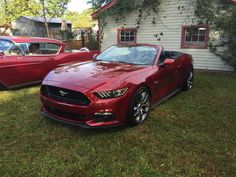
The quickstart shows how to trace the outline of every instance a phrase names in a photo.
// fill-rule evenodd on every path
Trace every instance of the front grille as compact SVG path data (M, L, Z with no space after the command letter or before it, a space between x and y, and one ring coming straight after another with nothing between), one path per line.
M46 111L54 115L64 118L76 121L84 121L86 118L86 116L79 115L79 114L67 112L53 108L46 106L45 107Z
M70 104L73 104L87 106L90 104L90 101L83 93L67 89L57 87L53 86L46 85L42 85L41 88L41 94L50 98L54 99L54 100Z

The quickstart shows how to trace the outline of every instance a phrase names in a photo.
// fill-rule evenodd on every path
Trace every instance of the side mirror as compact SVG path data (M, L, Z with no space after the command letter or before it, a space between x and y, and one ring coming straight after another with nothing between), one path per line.
M176 61L172 59L165 59L164 62L165 65L170 65L174 63Z
M96 60L96 58L98 55L99 54L94 54L93 56L93 60Z
M174 63L176 61L172 59L165 59L163 63L160 64L160 66L170 65Z

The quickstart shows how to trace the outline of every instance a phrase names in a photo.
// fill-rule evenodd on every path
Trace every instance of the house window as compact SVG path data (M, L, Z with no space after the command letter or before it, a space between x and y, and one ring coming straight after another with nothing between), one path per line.
M125 29L125 28L123 29L118 29L118 44L123 44L132 43L136 43L137 31L135 28Z
M209 33L209 26L205 25L200 25L196 26L184 26L182 27L181 48L203 48L203 49L208 47Z

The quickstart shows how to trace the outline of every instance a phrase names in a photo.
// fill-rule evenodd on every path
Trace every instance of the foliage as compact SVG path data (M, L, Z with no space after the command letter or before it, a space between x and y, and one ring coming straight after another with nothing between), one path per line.
M89 4L91 4L94 8L98 8L105 4L109 2L111 2L111 0L89 0L88 3Z
M92 34L92 30L88 35L88 42L86 42L85 46L90 50L99 50L99 46L97 38L97 35Z
M135 21L137 30L140 27L141 21L147 17L148 16L150 16L150 12L154 12L157 16L158 15L159 9L160 3L161 5L161 0L144 0L140 1L134 0L119 0L114 6L104 11L100 12L97 16L101 21L100 20L101 42L101 44L104 36L104 34L103 30L107 23L105 20L106 17L113 17L117 23L119 22L123 22L123 24L122 28L126 26L125 19L127 14L134 11L137 13L137 17ZM157 19L152 19L152 23L156 23L155 20Z
M40 177L69 176L73 177L106 176L110 177L127 176L168 177L176 176L191 177L201 176L210 177L236 177L235 167L236 161L235 157L236 137L236 111L235 107L236 103L236 96L235 92L236 84L236 76L218 74L214 75L210 74L200 74L196 74L195 86L191 92L182 92L159 106L152 110L149 117L145 123L137 127L127 128L127 126L107 129L87 130L76 127L63 125L56 122L48 120L41 116L40 111L39 87L35 87L11 91L0 92L0 176L3 177Z
M71 0L35 0L35 3L38 4L39 4L39 8L37 10L37 14L42 17L43 17L45 24L46 29L48 37L50 37L50 34L48 26L48 20L49 22L51 18L58 17L62 17L64 14L67 8L67 6L70 1Z
M40 16L44 18L45 22L45 26L47 30L48 36L50 36L49 30L48 28L48 24L47 24L50 19L54 17L62 17L65 11L70 0L5 0L1 0L0 2L4 10L0 11L2 14L0 15L2 24L11 24L12 21L20 17L21 16Z
M91 16L92 10L93 9L86 9L88 10L84 10L82 13L67 11L65 14L65 19L72 22L73 26L73 28L78 28L82 29L89 28L93 27L95 25L95 21L93 20Z
M207 0L209 1L202 0L198 0L197 2L196 15L201 19L202 23L212 24L211 25L216 30L214 31L218 31L217 36L212 36L210 41L210 45L209 45L212 52L219 56L225 61L231 65L235 68L236 68L236 17L236 5L231 3L230 4L230 0Z
M6 24L8 25L11 24L12 21L20 17L21 16L26 16L35 15L38 7L39 6L35 5L34 0L1 0L0 3L1 7L2 7L0 11L0 15L1 19L0 23L1 25Z
M210 36L209 46L212 52L221 57L225 61L231 65L236 68L236 14L236 5L230 0L197 0L196 10L195 13L199 19L192 19L193 24L195 20L201 23L210 24L214 30L218 32L214 37L214 35ZM125 27L125 16L131 12L135 11L137 12L136 27L139 28L142 20L146 18L150 13L152 11L158 15L159 9L161 2L160 0L144 0L140 1L132 0L119 0L118 3L111 8L105 11L100 12L97 17L101 19L101 29L102 33L100 38L103 39L103 28L107 25L104 19L106 16L113 17L117 22L123 20L123 27ZM102 5L101 4L109 1L102 0L98 1L93 1L93 4L96 8L96 4ZM153 18L155 19L151 19L153 24L157 23L156 22L157 18ZM176 7L180 10L182 8ZM147 12L146 16L143 14Z

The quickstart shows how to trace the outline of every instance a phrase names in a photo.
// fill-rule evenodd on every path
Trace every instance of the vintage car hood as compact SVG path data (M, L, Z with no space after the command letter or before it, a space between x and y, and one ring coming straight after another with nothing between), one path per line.
M52 71L45 79L45 81L52 81L56 82L72 84L84 87L90 89L94 89L98 87L108 83L110 84L114 84L120 82L125 79L142 71L143 70L147 69L147 67L127 64L121 63L91 62L88 62L84 63L79 63L63 67L57 69Z

